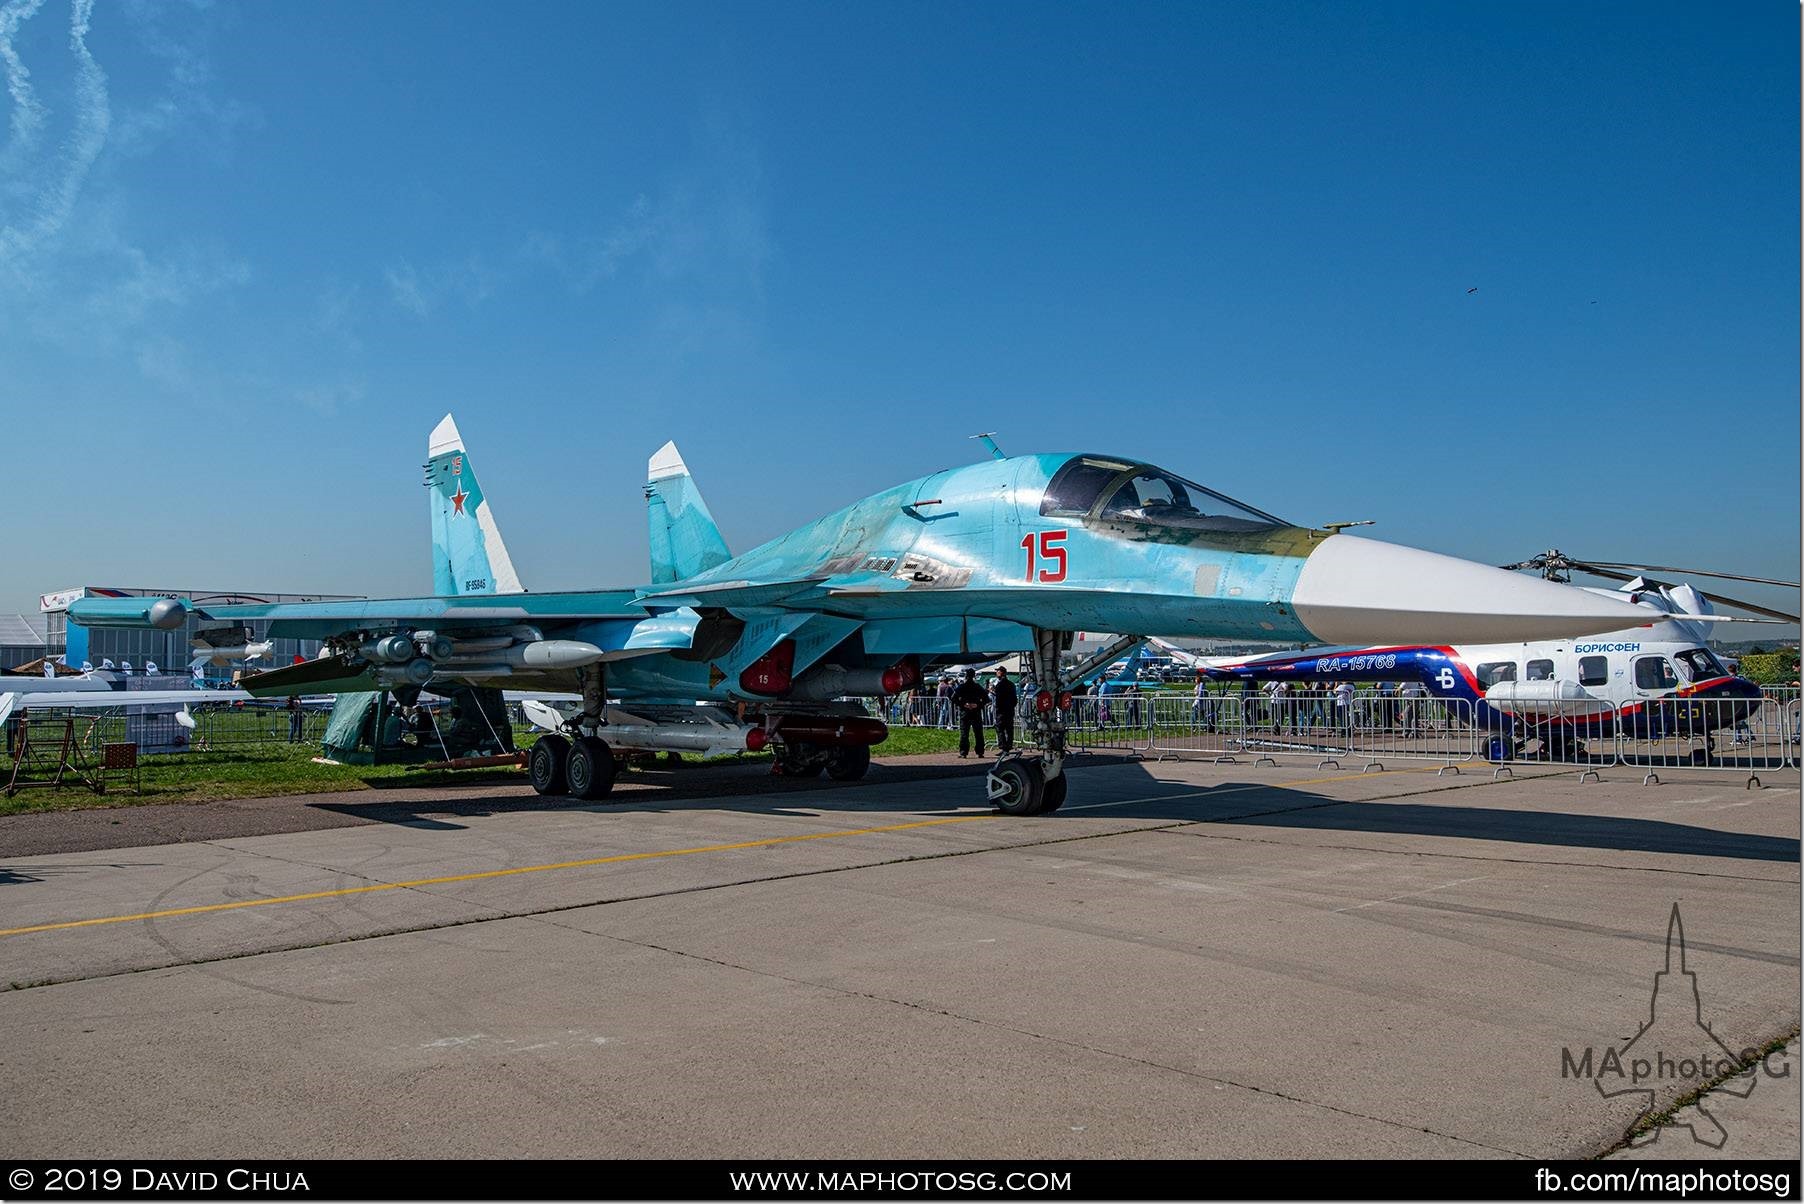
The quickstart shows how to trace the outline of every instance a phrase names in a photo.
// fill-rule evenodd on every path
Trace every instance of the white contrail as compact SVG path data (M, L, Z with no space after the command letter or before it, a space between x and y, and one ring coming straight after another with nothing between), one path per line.
M18 55L13 40L17 30L41 8L44 0L9 0L0 10L0 63L4 68L8 93L12 102L9 140L4 152L0 152L0 163L12 163L34 146L43 124L46 110L36 98L29 81L30 73Z
M71 0L70 47L76 61L76 105L75 128L69 141L62 178L46 186L38 198L35 215L27 221L0 229L0 267L32 251L61 231L74 207L88 173L104 147L111 122L106 75L85 45L94 0Z

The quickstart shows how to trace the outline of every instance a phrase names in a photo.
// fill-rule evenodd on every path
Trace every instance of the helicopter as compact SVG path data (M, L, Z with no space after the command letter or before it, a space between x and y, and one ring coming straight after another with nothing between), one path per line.
M1795 614L1666 579L1656 574L1710 577L1797 589L1798 583L1740 574L1579 560L1555 549L1501 568L1537 571L1547 580L1569 585L1574 571L1619 581L1617 590L1580 586L1588 591L1662 611L1664 616L1640 627L1583 638L1490 644L1412 645L1318 648L1250 657L1209 659L1198 663L1199 671L1220 681L1396 681L1420 683L1428 696L1470 703L1474 725L1509 737L1518 755L1536 740L1543 758L1563 760L1585 757L1587 740L1613 737L1619 730L1638 740L1690 735L1704 739L1703 759L1714 757L1714 732L1745 722L1765 701L1759 685L1732 672L1709 648L1709 629L1719 622L1797 622ZM1716 614L1713 603L1753 612L1758 620Z

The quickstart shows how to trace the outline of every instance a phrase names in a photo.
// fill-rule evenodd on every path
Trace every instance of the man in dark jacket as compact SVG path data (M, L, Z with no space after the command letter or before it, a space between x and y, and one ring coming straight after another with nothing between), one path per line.
M1012 749L1013 741L1012 737L1017 705L1017 693L1015 685L1009 679L1005 669L997 668L994 686L991 692L994 704L994 716L996 731L996 739L999 752L1008 754Z
M974 736L977 756L985 756L983 712L989 696L975 678L975 669L966 668L963 673L963 679L951 696L951 701L959 716L960 730L959 756L963 758L968 755L971 740Z

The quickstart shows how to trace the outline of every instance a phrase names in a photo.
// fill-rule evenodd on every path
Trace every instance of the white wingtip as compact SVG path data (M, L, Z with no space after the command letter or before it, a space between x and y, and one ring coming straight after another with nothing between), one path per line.
M650 459L648 465L648 481L655 481L675 476L688 474L688 469L674 441L667 441Z
M462 439L452 415L448 413L434 428L429 438L429 458L448 451L462 448Z

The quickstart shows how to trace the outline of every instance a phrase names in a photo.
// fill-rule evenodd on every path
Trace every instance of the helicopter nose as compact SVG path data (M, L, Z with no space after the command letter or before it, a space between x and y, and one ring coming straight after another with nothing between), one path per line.
M1751 700L1763 698L1765 693L1760 685L1747 678L1735 676L1729 682L1725 683L1724 692L1727 696L1744 700Z
M1592 635L1645 625L1657 617L1651 610L1572 587L1457 558L1360 537L1336 534L1322 541L1305 560L1292 597L1296 616L1311 633L1327 643L1501 643Z

